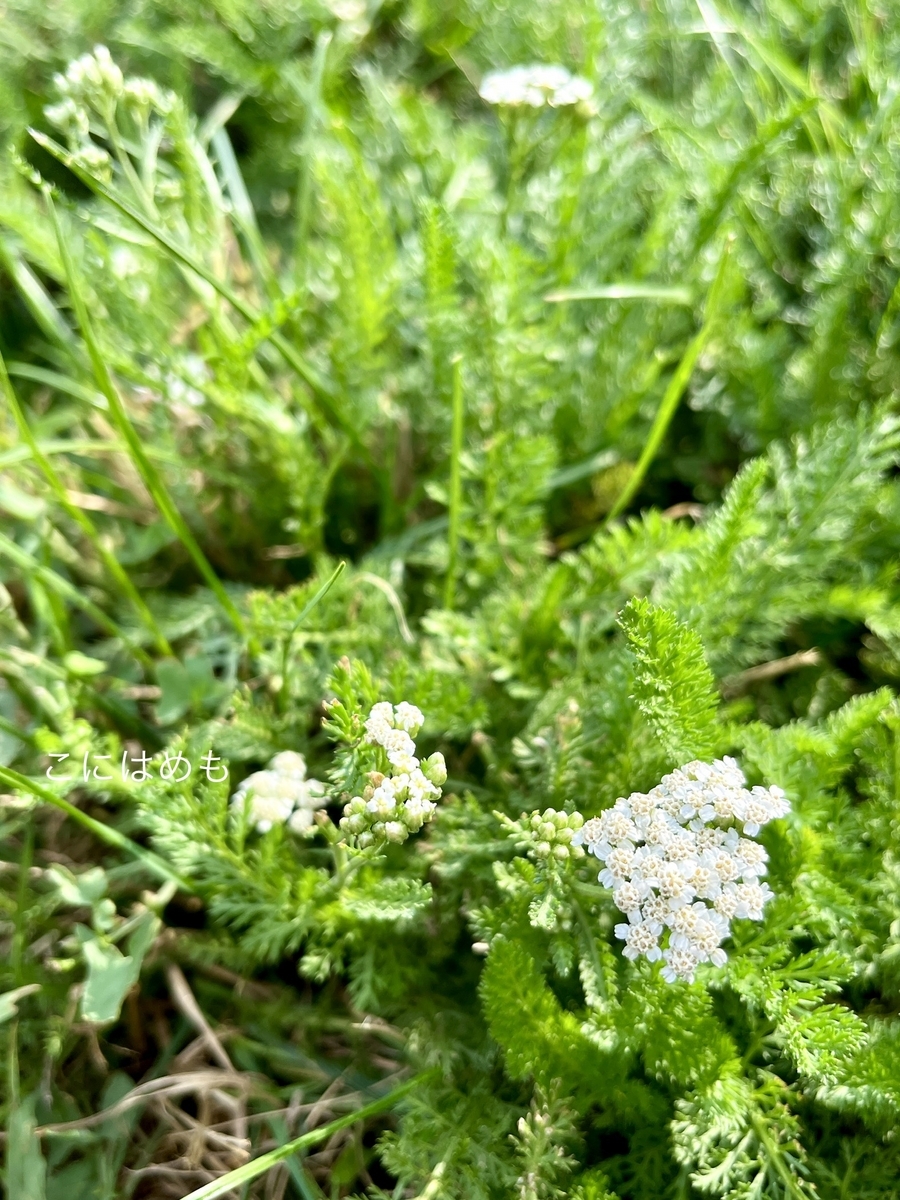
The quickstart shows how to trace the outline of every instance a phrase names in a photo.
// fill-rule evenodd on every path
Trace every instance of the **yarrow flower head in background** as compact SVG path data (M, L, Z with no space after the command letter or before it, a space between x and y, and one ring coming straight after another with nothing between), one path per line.
M733 917L762 920L764 906L774 893L761 878L766 872L767 852L752 838L765 823L787 815L790 805L778 787L746 789L746 779L733 759L726 757L711 764L695 761L667 775L647 794L635 793L586 823L575 837L605 864L598 880L613 891L613 901L629 920L615 927L616 936L625 941L625 957L664 961L663 975L670 983L676 979L692 980L697 966L706 961L722 967L727 957L720 944L728 937ZM660 945L666 929L669 943Z
M423 762L416 756L415 738L424 723L424 716L417 707L406 702L393 706L388 701L373 705L365 724L367 743L383 750L389 771L376 770L369 773L369 784L360 796L354 796L346 806L340 823L342 831L354 837L362 849L382 840L400 843L433 818L447 774L443 756L436 752Z
M285 824L294 832L302 835L312 830L315 811L326 805L326 784L306 776L306 763L303 755L292 751L284 751L274 756L265 770L253 773L243 780L230 800L235 809L247 810L250 823L260 832L266 832L278 824Z
M557 65L534 64L517 66L507 70L489 72L484 77L478 92L485 102L496 106L541 108L547 106L555 108L590 104L593 97L593 88L589 81L571 73L564 67Z

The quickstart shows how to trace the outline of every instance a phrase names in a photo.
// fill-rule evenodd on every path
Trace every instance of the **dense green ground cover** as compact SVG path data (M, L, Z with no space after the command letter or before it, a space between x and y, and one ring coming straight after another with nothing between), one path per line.
M670 1197L879 1199L900 1196L900 670L898 342L900 335L900 21L889 0L615 3L608 1L135 0L130 4L10 0L0 54L0 346L8 375L0 401L0 903L0 1031L5 1059L6 1193L14 1200L181 1197L257 1155L387 1096L384 1111L329 1133L254 1181L208 1195L633 1200ZM549 808L590 817L690 759L735 754L751 782L784 787L793 811L763 830L774 897L762 922L735 921L725 967L701 966L694 983L664 981L658 964L625 959L596 859L549 858L508 820ZM401 844L346 845L337 822L375 752L357 744L369 706L384 699L423 709L422 753L442 752L449 772L435 820ZM236 783L289 749L331 790L312 834L253 830L227 804ZM488 69L557 61L592 82L592 105L522 112L488 107L477 92ZM76 72L61 91L53 76L100 41L125 74ZM179 753L191 778L160 777Z

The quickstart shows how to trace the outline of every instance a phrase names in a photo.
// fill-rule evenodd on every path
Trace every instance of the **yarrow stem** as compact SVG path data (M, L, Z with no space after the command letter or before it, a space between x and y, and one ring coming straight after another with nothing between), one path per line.
M585 823L572 840L585 846L605 864L598 881L612 890L614 903L629 919L615 926L616 936L625 942L624 956L664 962L662 973L666 981L691 980L699 963L723 966L728 957L720 945L729 935L733 917L762 920L764 906L774 893L761 878L766 872L767 853L762 845L752 839L763 825L790 812L784 793L778 787L746 789L746 779L733 759L726 757L711 764L694 761L665 776L650 792L617 799L612 808ZM660 943L667 932L667 945Z

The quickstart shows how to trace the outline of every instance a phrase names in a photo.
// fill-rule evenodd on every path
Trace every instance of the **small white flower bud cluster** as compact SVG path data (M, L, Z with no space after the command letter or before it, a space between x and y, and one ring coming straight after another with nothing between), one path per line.
M291 831L302 835L312 830L314 811L326 805L326 784L306 777L306 763L303 755L292 751L284 751L274 756L265 770L251 774L241 783L230 801L236 809L247 809L250 823L260 832L266 832L277 824L286 824Z
M727 957L720 944L728 937L733 917L762 920L764 906L774 893L761 878L766 872L767 852L751 838L767 822L787 815L790 806L779 787L746 789L746 779L733 759L726 757L711 764L695 761L667 775L647 794L635 793L586 823L575 837L605 864L598 880L613 891L613 900L629 921L615 926L615 935L625 942L625 957L664 961L663 977L692 981L696 967L704 961L722 967ZM670 931L665 949L659 943L665 929Z
M354 837L362 849L380 840L401 843L433 818L447 774L443 755L435 753L421 763L416 754L415 738L425 720L418 707L405 702L392 706L388 701L373 705L365 724L367 742L383 749L392 768L391 774L373 770L362 796L354 796L346 806L340 823L342 831Z
M87 53L69 64L64 75L55 75L54 82L59 91L64 95L69 95L78 100L83 98L104 95L114 100L119 98L124 92L125 83L122 71L113 60L108 48L104 45L97 45L92 53Z
M514 822L504 818L504 822L511 833L517 833L519 846L526 849L527 856L538 863L561 863L584 857L585 851L576 836L584 823L584 818L577 812L570 814L550 808L540 812L535 811L529 816L523 813L520 819Z
M564 66L536 64L519 66L506 70L489 72L483 79L478 93L486 103L499 106L540 108L546 106L557 108L589 103L593 96L593 88L589 81L571 73Z
M75 163L104 183L112 179L113 165L111 156L91 139L92 111L108 124L114 120L118 105L123 104L139 122L146 122L152 110L164 116L171 111L176 101L173 93L159 88L153 81L140 78L126 79L105 45L97 45L93 51L71 62L65 73L54 77L54 83L61 97L60 101L45 108L46 119L65 134Z
M174 102L174 94L159 87L154 81L144 78L125 78L105 45L96 45L92 54L88 53L71 62L64 73L54 76L54 83L63 99L59 105L46 110L49 118L57 124L64 124L65 118L71 118L81 105L88 104L100 110L109 105L123 101L145 112L153 110L163 113L169 112Z

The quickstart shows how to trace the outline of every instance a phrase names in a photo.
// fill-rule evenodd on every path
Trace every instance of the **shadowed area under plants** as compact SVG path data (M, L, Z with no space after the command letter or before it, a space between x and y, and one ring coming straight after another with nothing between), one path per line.
M898 15L881 0L549 4L532 0L59 3L11 0L0 55L0 1012L4 1185L10 1200L693 1200L900 1200L900 641Z

